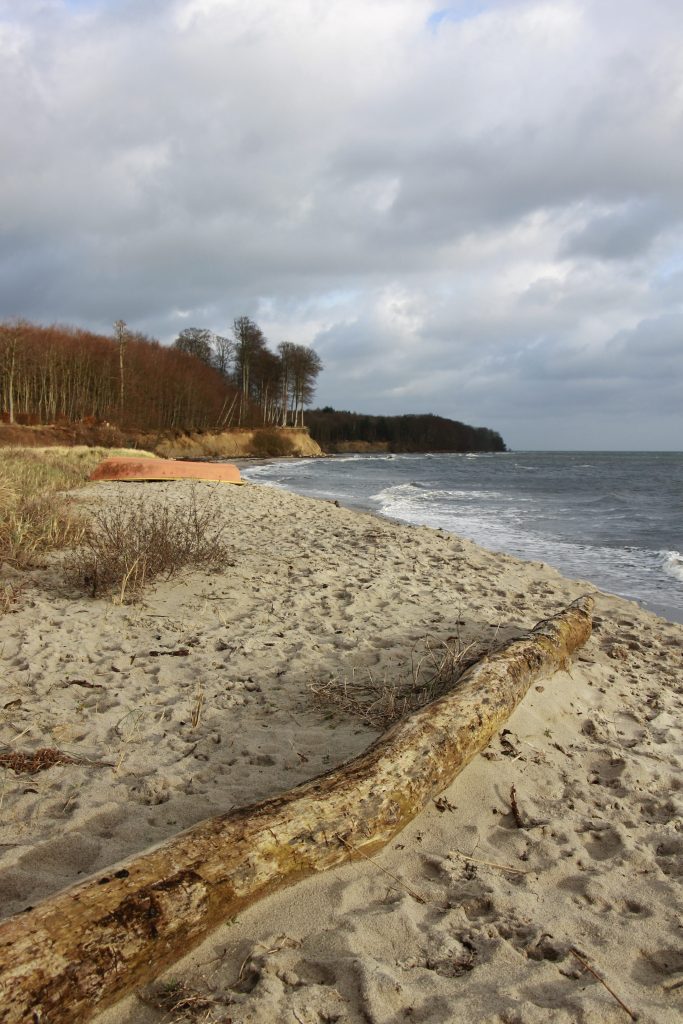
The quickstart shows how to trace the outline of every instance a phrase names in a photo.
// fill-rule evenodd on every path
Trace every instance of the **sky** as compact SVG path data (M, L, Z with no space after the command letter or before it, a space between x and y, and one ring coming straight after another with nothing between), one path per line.
M680 0L247 0L0 0L0 317L86 327L109 334L116 319L167 344L190 325L227 334L235 317L252 316L274 348L282 339L313 346L324 363L315 404L372 413L432 412L497 430L516 449L682 449L683 433L683 28Z

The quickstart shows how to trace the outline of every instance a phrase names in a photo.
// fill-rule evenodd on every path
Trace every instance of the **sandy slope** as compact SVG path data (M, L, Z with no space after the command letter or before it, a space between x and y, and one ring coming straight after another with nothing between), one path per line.
M89 760L27 776L0 769L0 905L5 916L212 813L284 790L362 750L376 734L367 722L314 704L310 683L391 686L410 681L416 646L426 636L488 643L514 635L594 587L564 579L550 568L491 553L442 532L403 526L271 489L201 484L198 493L228 519L232 562L224 573L161 583L133 608L79 597L62 584L56 567L36 572L22 608L0 621L3 692L0 708L1 750L55 746ZM569 950L573 944L642 1021L678 1021L683 1005L683 863L681 733L683 630L616 598L601 595L593 637L572 669L534 688L500 735L450 787L440 808L432 805L376 860L357 862L270 898L221 929L168 975L202 994L187 1019L262 1024L279 1021L397 1024L402 1021L585 1022L628 1021L627 1013ZM101 1018L127 1024L175 1019L132 997ZM145 486L151 501L185 501L190 483ZM111 501L134 485L104 484L79 494L82 501ZM509 809L514 784L523 827Z

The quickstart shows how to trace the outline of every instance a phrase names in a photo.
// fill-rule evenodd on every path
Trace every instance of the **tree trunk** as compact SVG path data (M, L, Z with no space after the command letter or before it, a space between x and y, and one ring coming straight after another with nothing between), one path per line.
M349 859L357 849L368 855L384 846L485 747L537 678L569 666L571 653L591 635L592 598L583 598L555 617L540 623L533 631L483 659L465 673L452 692L396 724L361 756L280 796L205 821L163 844L97 875L0 924L0 1023L39 1022L78 1024L150 980L205 938L211 930L266 894Z
M8 411L9 423L12 424L15 422L14 410L14 382L16 362L16 354L17 342L15 337L11 342L11 346L9 350L10 354L7 363L7 376L8 382L7 386L8 404Z

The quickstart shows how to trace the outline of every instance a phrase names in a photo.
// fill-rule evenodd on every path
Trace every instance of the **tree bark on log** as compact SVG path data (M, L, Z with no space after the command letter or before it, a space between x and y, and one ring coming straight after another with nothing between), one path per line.
M153 978L205 938L215 928L263 896L307 876L347 861L357 850L369 855L386 844L484 748L536 679L569 667L571 655L591 634L593 600L587 596L471 667L458 681L453 691L393 726L361 756L282 795L199 823L176 837L87 880L0 924L0 1024L79 1024Z

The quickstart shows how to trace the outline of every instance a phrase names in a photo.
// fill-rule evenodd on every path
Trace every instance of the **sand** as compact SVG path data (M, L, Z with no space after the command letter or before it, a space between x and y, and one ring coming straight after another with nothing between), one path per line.
M377 734L380 724L315 698L312 688L367 701L408 686L426 646L486 647L529 628L585 592L597 596L594 634L571 668L534 687L491 745L385 851L272 895L221 928L147 992L126 999L98 1018L99 1024L145 1024L170 1020L376 1024L475 1021L515 1024L628 1021L629 1013L578 959L573 947L641 1021L678 1022L683 1005L682 786L683 628L545 566L490 552L444 532L401 525L266 487L179 483L97 485L77 493L79 503L110 502L144 488L151 502L186 502L191 488L229 521L230 564L221 573L191 574L152 586L135 606L82 596L62 580L58 558L31 574L20 605L1 620L0 752L55 747L80 760L28 775L0 767L0 911L5 917L212 814L280 792L361 752ZM514 785L519 821L510 808Z

